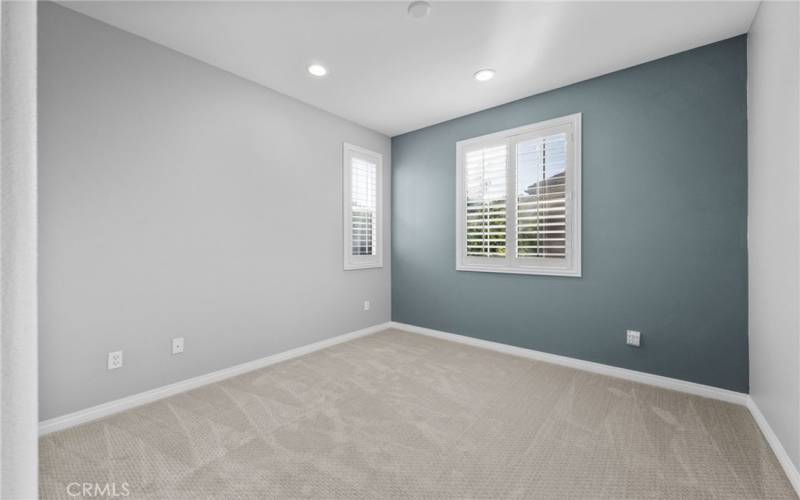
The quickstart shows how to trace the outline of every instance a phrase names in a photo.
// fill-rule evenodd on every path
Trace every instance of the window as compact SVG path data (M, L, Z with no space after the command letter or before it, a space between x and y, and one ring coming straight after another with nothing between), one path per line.
M573 276L581 276L580 216L581 114L564 117L458 142L457 147L457 270L472 271Z
M345 143L343 149L343 196L344 232L344 266L345 270L382 267L382 155L356 146Z

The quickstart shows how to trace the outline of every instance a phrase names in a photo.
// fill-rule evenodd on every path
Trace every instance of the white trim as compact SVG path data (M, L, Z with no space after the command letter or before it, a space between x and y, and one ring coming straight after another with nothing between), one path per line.
M414 333L425 335L517 356L550 363L617 378L623 379L654 386L741 405L746 405L749 398L747 394L663 376L562 356L461 335L417 326L395 322L390 322L391 327Z
M39 436L62 430L152 402L176 394L281 362L285 361L335 345L378 332L389 328L390 323L386 322L279 353L224 369L105 403L69 414L39 422Z
M0 106L2 112L0 139L0 255L0 377L0 498L38 498L38 446L36 424L38 411L37 302L37 4L33 2L3 2L0 6Z
M343 252L344 270L351 270L377 268L383 268L383 246L384 242L383 231L383 155L379 153L345 142L342 149L342 189L343 197L342 201L343 213ZM376 241L374 242L375 256L352 256L351 211L351 158L354 154L374 160L376 164Z
M581 112L456 142L456 225L456 271L465 271L573 277L582 277L581 226L582 116ZM566 166L567 200L566 258L557 260L544 258L534 259L520 259L515 257L516 239L516 158L514 153L516 143L532 135L541 136L564 131L568 136L568 158ZM506 249L506 256L489 258L467 257L465 251L466 238L464 169L465 154L472 149L505 143L507 150L507 160Z
M715 387L647 373L612 366L543 352L417 326L391 321L388 326L412 333L420 334L504 353L563 366L667 389L735 404L746 407L753 416L754 420L770 446L796 493L800 496L800 473L758 407L750 395Z
M681 380L538 351L398 322L390 321L249 362L99 405L66 415L40 422L38 434L43 435L69 428L189 390L307 354L351 340L392 328L494 351L631 381L744 406L749 410L796 492L800 497L800 474L753 399L747 394Z
M755 401L749 396L746 405L750 411L755 421L771 448L798 496L800 496L800 473L784 448Z

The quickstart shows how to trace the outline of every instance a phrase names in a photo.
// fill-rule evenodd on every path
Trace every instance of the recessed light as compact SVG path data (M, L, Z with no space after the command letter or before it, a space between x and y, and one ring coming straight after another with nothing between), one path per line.
M411 3L408 7L408 13L411 17L416 18L421 18L426 16L430 13L431 7L427 1L419 0Z
M324 76L328 73L327 69L323 66L319 64L311 64L307 69L310 74L314 76L320 77Z
M491 80L495 75L495 71L491 69L481 69L474 74L474 78L478 81L482 81L480 82Z

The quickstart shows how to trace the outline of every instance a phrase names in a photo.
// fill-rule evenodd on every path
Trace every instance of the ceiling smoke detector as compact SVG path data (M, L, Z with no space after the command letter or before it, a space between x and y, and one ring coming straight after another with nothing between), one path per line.
M426 1L422 0L418 0L411 3L408 7L408 13L411 17L416 18L421 18L425 17L430 13L431 7L430 3Z

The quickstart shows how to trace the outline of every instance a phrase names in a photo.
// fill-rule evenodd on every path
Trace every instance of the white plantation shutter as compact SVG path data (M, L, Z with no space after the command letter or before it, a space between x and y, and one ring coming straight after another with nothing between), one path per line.
M382 267L382 226L381 218L382 196L382 155L350 144L344 144L342 177L344 182L343 191L344 269L356 269Z
M466 152L466 248L468 256L503 257L506 253L506 212L507 190L506 178L507 148L505 144L501 144Z
M456 266L458 270L568 276L580 276L580 146L581 116L577 114L458 142L457 147L457 196L458 218Z
M351 214L350 218L351 230L351 254L356 256L369 255L375 255L377 250L375 244L377 237L377 166L375 162L353 156L351 162Z
M566 161L567 133L560 133L527 140L517 143L516 158L518 186L516 198L516 254L518 258L544 257L549 258L566 258L567 224L567 188Z

